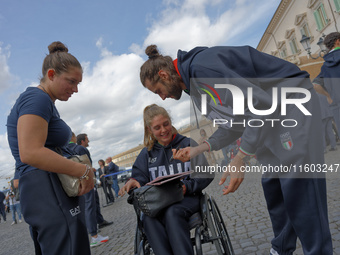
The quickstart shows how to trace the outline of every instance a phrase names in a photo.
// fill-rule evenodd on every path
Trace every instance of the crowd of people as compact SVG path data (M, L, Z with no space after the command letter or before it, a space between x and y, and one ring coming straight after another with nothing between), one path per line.
M156 45L150 45L145 51L149 58L140 68L140 79L143 86L163 99L170 98L179 100L184 92L189 95L198 109L202 108L202 91L200 87L203 82L228 81L239 91L246 91L248 87L253 89L253 108L263 110L271 107L272 90L290 87L303 89L311 98L303 103L304 112L294 104L289 104L284 117L279 110L270 113L267 117L273 119L295 119L298 124L293 128L280 125L274 126L267 123L259 127L221 125L209 138L204 130L200 131L201 138L198 142L178 134L166 109L156 104L146 106L143 113L144 129L144 147L132 167L132 176L119 191L116 174L119 170L110 157L98 161L99 169L94 169L88 147L90 142L87 134L81 133L76 136L61 118L55 105L55 100L66 101L78 91L78 85L82 80L83 70L78 60L68 52L68 48L62 42L54 42L49 45L49 53L44 59L40 84L36 87L29 87L20 95L9 114L7 122L8 140L16 165L15 178L20 183L12 187L20 189L20 203L16 203L12 193L7 194L7 198L12 200L11 211L18 214L18 223L21 222L21 212L29 226L36 254L91 254L91 247L106 243L110 237L98 235L98 228L112 225L112 221L105 220L101 214L97 188L102 185L107 204L113 203L118 196L122 196L133 188L138 188L159 177L191 170L191 165L207 165L217 161L210 152L221 149L225 151L225 160L238 171L223 173L218 185L225 185L221 193L225 195L237 191L244 178L244 173L238 170L254 156L263 165L288 165L323 164L326 145L326 133L333 152L337 148L331 135L329 121L334 119L339 129L340 93L335 81L339 75L337 58L340 54L340 33L332 33L324 39L329 50L320 74L312 83L307 72L302 71L295 65L278 58L260 52L250 47L198 47L188 51L178 50L176 59L160 54ZM276 173L263 176L262 185L274 234L269 254L293 254L299 237L305 254L332 254L332 240L329 227L325 175L319 173L306 176L297 176L293 174ZM212 182L212 177L199 178L189 174L182 182L184 200L168 207L156 218L145 216L142 222L154 254L194 254L187 219L199 209L199 193ZM221 106L208 102L206 116L212 120L216 118L241 122L246 120L263 118L247 108L242 114L233 113L233 94L226 88L215 88L221 98ZM80 183L77 197L71 197L66 194L57 175L64 174L78 178ZM325 96L327 103L331 105L331 113L322 116L320 108L330 106L321 103L316 92ZM90 161L89 165L67 160L71 155L86 155ZM290 100L301 101L301 92L288 94ZM13 225L17 221L13 213ZM45 208L38 211L34 208Z

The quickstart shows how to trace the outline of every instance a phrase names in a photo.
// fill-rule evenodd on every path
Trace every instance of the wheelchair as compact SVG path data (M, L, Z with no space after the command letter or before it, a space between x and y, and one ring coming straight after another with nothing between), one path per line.
M225 225L219 209L213 197L205 193L200 195L200 211L191 216L188 222L191 230L193 230L191 234L191 239L192 243L195 248L196 255L203 255L202 245L208 243L213 243L216 249L217 254L222 255L234 255L234 253L230 239ZM134 207L137 217L137 223L134 242L134 255L153 255L152 247L150 246L143 228L142 217L143 213L138 208Z

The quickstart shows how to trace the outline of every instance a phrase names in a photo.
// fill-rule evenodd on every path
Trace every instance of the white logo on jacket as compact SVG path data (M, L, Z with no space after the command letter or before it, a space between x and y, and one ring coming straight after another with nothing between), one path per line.
M71 217L73 217L81 213L80 206L78 206L69 210L71 215L73 216Z
M156 162L157 158L158 157L150 158L149 156L149 163L153 164L154 163Z
M177 172L174 168L174 164L170 164L168 168L168 172L167 170L165 166L166 165L162 165L157 167L153 167L149 168L149 171L151 176L151 180L161 176L165 176L175 174L184 172L189 171L191 166L190 161L186 162L184 162L184 169L182 169L182 167L183 163L178 163L176 164L177 168Z

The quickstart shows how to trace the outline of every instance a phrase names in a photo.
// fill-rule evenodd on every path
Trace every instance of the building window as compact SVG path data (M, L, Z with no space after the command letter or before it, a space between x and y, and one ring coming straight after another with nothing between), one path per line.
M281 58L285 59L287 56L287 52L286 45L283 45L280 49L280 54Z
M319 7L314 11L314 18L315 18L318 30L321 31L328 23L329 22L324 8L324 5L321 3Z
M291 50L292 55L295 55L299 53L299 49L297 45L298 45L297 42L295 33L295 29L289 29L291 30L287 30L285 34L285 40L286 38L288 42L290 47L290 52Z
M308 24L307 23L303 24L300 28L301 36L305 35L307 37L311 37L311 35Z
M334 0L335 7L337 12L340 12L340 0Z
M292 54L294 55L298 53L298 49L296 41L296 38L295 37L293 38L289 41L289 43L291 50Z

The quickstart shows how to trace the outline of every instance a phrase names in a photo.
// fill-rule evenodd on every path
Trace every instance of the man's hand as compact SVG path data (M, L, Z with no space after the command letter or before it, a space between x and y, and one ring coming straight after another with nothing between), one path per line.
M331 104L333 103L333 101L331 97L329 95L327 98L328 103Z
M218 185L222 185L226 180L228 176L230 176L230 180L229 185L225 186L223 190L223 195L224 195L235 192L243 181L244 179L244 172L240 171L241 166L245 166L243 161L237 154L230 164L227 169L229 170L234 169L236 169L236 171L224 172L221 179Z

